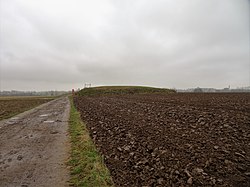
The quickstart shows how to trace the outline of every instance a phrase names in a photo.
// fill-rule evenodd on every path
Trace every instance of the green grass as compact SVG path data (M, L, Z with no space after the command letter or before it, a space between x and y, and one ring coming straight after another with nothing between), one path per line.
M87 88L80 90L77 94L81 96L86 96L105 95L111 95L132 94L137 94L156 93L175 93L176 91L171 89L159 88L150 87L138 86L100 86L102 87L97 87Z
M70 182L72 186L91 187L104 187L113 186L113 184L109 171L105 165L101 156L97 151L95 146L90 137L86 125L82 121L79 113L74 106L72 97L69 97L71 104L70 116L69 129L71 137L71 157L69 161L69 164L71 168L71 178Z

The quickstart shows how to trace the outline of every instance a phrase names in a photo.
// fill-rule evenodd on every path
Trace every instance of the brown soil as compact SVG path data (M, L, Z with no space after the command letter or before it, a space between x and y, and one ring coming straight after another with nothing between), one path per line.
M20 97L22 96L18 97L13 96L11 97L0 97L0 120L9 118L15 115L30 109L40 105L49 101L53 100L55 98L41 97L27 97L29 96Z
M250 94L182 94L154 95L149 95L102 96L96 97L76 97L74 101L79 110L84 121L86 122L92 137L97 147L104 156L105 162L110 171L116 186L219 186L250 186Z
M7 120L0 121L0 187L19 187L48 186L59 187L68 186L69 173L66 167L65 163L68 158L68 152L69 144L67 134L69 111L70 105L67 97L63 97L42 105L34 109Z

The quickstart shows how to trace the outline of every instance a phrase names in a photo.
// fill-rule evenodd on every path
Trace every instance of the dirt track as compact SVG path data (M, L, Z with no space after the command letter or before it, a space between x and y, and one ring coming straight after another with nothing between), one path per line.
M116 186L165 186L233 186L246 187L250 186L250 94L172 94L168 95L138 95L116 96L88 97L79 97L74 99L83 119L86 122L92 137L97 147L104 156L105 162L110 171Z
M0 121L0 186L3 187L29 187L34 186L59 187L68 186L69 174L65 164L68 158L69 144L67 134L68 123L70 104L68 98L64 97L65 98L60 98L44 104L30 111L26 112L8 120Z

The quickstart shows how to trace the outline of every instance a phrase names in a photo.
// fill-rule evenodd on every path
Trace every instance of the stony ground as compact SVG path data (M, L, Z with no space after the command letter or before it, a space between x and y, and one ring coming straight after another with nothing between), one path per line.
M151 95L135 95L113 96L85 97L75 97L75 103L82 115L82 119L86 122L92 137L98 149L104 156L105 162L110 171L116 186L231 186L250 186L250 94L189 94Z
M69 181L69 172L65 163L68 159L69 145L67 134L69 113L70 105L67 97L64 97L57 99L43 105L7 120L0 121L0 187L51 187L49 186L60 187L69 186L68 179Z

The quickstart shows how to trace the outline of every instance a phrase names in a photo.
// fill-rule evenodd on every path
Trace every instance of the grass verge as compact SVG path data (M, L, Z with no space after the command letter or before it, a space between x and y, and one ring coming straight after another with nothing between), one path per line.
M70 182L72 186L91 187L104 187L113 186L113 184L109 171L105 165L101 156L97 151L94 144L91 139L85 124L82 121L79 113L74 106L72 97L69 97L71 104L70 116L69 129L71 137L71 157L69 161L69 164L71 168L71 178Z

